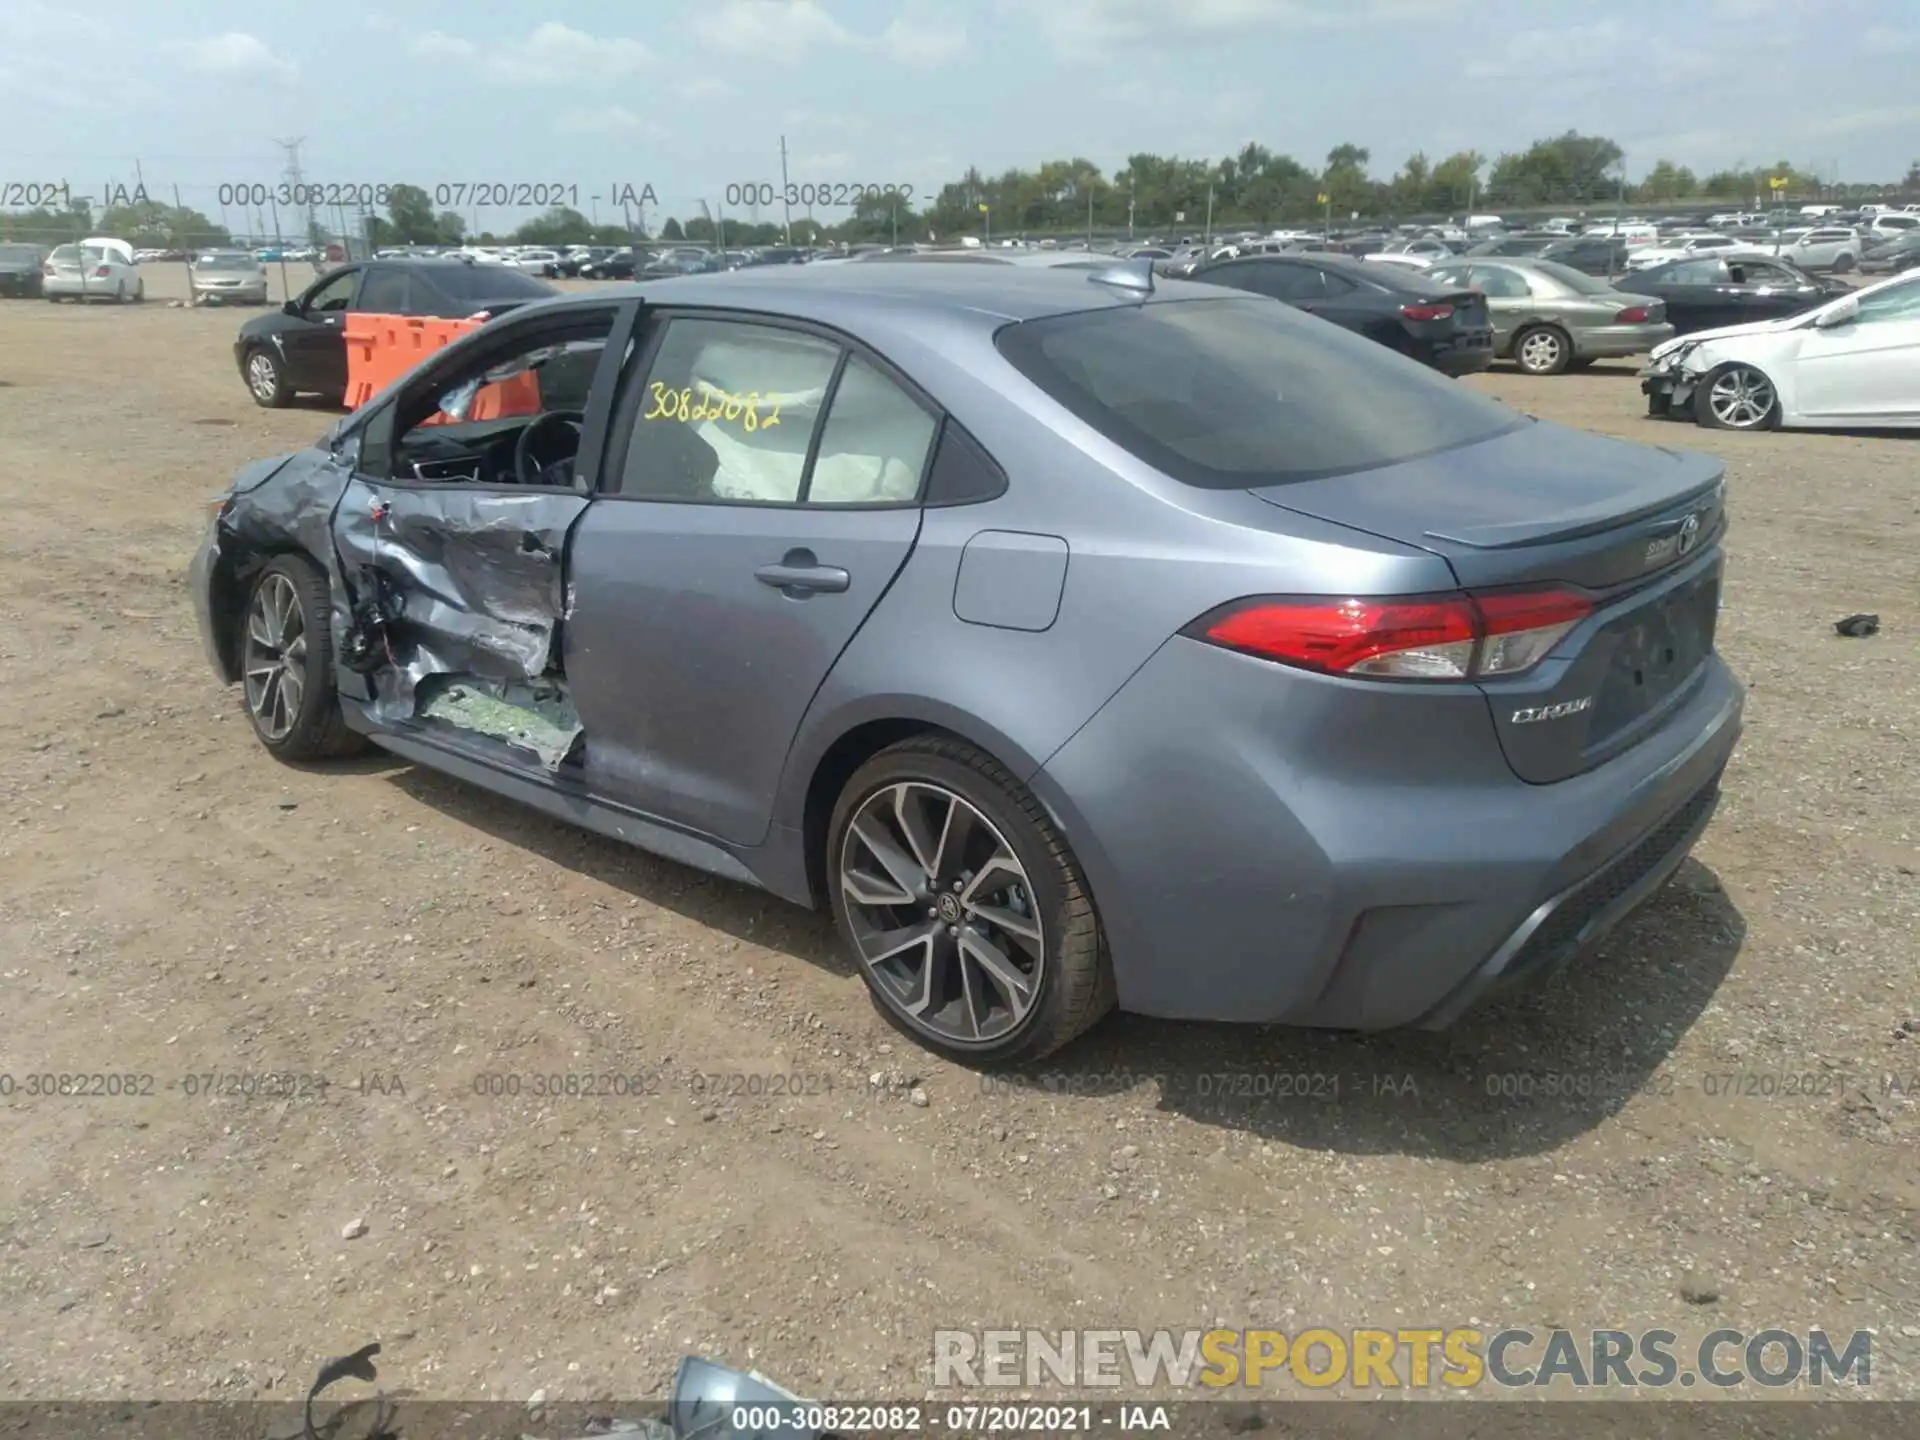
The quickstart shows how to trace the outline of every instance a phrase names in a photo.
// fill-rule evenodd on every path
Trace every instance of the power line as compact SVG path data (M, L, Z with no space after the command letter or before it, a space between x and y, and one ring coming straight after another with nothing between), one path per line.
M302 239L302 244L312 238L318 227L318 219L311 193L305 183L299 159L299 149L306 137L275 141L287 154L286 179L296 203L303 203L307 218L306 232Z

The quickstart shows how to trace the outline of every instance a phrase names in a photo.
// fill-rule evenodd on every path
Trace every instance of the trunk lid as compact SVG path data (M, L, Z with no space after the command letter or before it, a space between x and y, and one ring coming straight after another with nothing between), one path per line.
M1719 602L1724 520L1724 466L1703 454L1669 452L1536 422L1479 444L1380 469L1257 489L1259 498L1289 511L1421 548L1444 559L1469 593L1512 586L1567 585L1589 593L1596 608L1540 664L1518 677L1481 681L1508 760L1521 779L1547 784L1591 769L1640 740L1692 691L1711 655Z

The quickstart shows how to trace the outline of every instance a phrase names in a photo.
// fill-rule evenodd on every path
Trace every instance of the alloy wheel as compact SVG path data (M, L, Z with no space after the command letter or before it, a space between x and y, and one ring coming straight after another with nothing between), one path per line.
M278 383L277 370L271 358L263 352L258 352L249 358L247 365L248 383L253 393L262 400L270 400L277 391Z
M274 572L258 587L248 611L244 659L245 700L265 739L278 743L291 732L300 714L304 695L307 637L295 586L287 576Z
M912 1024L941 1039L967 1044L991 1041L1013 1032L1027 1018L1040 994L1047 942L1027 872L1001 832L978 808L949 788L921 780L885 785L861 804L844 831L838 877L853 938L872 982Z
M1714 380L1707 398L1714 418L1730 429L1751 429L1763 424L1774 408L1775 393L1770 381L1758 371L1746 366L1732 366Z

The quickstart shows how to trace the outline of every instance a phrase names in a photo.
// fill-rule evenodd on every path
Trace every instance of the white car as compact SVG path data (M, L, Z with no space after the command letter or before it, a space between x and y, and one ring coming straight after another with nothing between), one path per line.
M1703 427L1738 430L1817 427L1920 428L1920 271L1912 271L1834 299L1806 313L1786 318L1691 333L1656 346L1641 376L1652 416L1691 415Z
M523 273L539 276L554 276L558 274L561 258L558 250L536 248L520 250L504 262Z
M1881 236L1901 234L1920 227L1920 215L1913 215L1894 212L1874 214L1866 228L1869 234Z
M1394 242L1381 251L1363 256L1366 261L1394 263L1424 268L1440 260L1454 258L1455 252L1444 240L1431 236Z
M50 303L61 299L88 300L112 300L120 304L144 300L144 285L131 248L125 242L104 237L96 237L56 247L43 268L42 293Z
M266 304L268 299L268 276L265 266L248 252L235 250L206 251L196 256L190 264L191 292L193 304L228 303Z
M1843 274L1856 268L1864 245L1858 232L1846 227L1825 227L1782 232L1772 253L1790 261L1807 271L1827 270Z
M1735 255L1762 256L1772 253L1766 249L1728 235L1703 233L1675 235L1654 244L1628 250L1627 262L1630 269L1637 269L1702 255L1729 257Z

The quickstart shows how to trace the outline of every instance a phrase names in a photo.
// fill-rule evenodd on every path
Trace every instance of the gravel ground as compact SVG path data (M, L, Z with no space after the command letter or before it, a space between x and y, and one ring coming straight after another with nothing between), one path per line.
M805 1393L877 1399L925 1393L936 1327L1464 1326L1874 1330L1874 1390L1920 1396L1915 1101L1920 1092L1920 766L1914 766L1920 440L1816 435L1726 436L1647 420L1628 364L1541 381L1499 371L1469 382L1547 419L1725 457L1734 517L1723 648L1753 694L1721 813L1676 881L1580 972L1438 1035L1350 1037L1114 1019L1023 1083L993 1084L911 1049L874 1016L821 918L564 827L387 758L309 772L271 762L204 663L181 580L209 496L243 460L313 439L329 415L254 408L230 361L234 314L145 306L0 305L0 676L22 706L0 749L0 1075L114 1074L149 1095L0 1096L0 1399L282 1397L326 1357L381 1339L383 1373L429 1397L578 1400L654 1394L689 1349L762 1370ZM618 1075L614 1094L536 1099L535 1075ZM267 1072L307 1077L293 1095L207 1094ZM1835 618L1876 610L1880 636L1840 639ZM1338 1098L1286 1098L1291 1076Z

